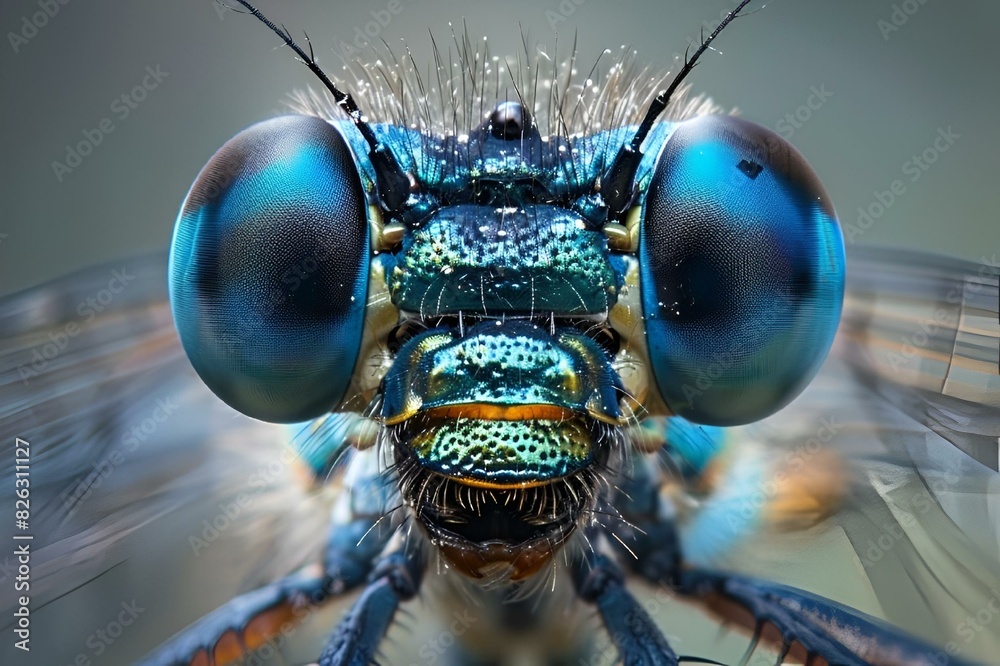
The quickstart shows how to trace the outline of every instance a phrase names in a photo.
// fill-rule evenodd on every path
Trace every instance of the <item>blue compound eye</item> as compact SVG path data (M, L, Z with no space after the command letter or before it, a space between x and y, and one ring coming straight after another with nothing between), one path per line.
M640 242L642 297L650 359L661 398L675 414L703 424L736 425L764 418L790 402L814 376L829 350L839 320L844 288L844 241L829 198L811 167L791 145L770 130L732 116L707 116L684 123L672 133L657 160L644 205Z
M364 317L370 253L365 199L359 174L345 140L336 128L319 117L281 117L249 127L232 139L216 153L193 184L176 223L170 258L170 297L176 325L188 356L203 381L225 402L249 416L272 422L298 422L329 412L345 397L359 349Z

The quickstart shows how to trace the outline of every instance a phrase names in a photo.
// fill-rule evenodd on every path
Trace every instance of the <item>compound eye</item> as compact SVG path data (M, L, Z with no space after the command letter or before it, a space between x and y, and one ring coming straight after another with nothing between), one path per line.
M229 405L251 417L274 422L295 422L313 418L332 410L345 396L360 347L365 308L370 253L365 199L359 173L345 139L334 125L315 117L289 116L251 126L226 143L206 165L191 188L176 223L170 257L170 298L176 325L189 360L207 386Z
M683 123L673 131L657 160L644 205L640 239L641 289L650 359L661 398L675 414L705 425L739 425L764 418L787 404L807 385L825 359L839 320L844 290L844 250L841 230L828 197L812 168L790 144L770 130L733 116L706 116Z

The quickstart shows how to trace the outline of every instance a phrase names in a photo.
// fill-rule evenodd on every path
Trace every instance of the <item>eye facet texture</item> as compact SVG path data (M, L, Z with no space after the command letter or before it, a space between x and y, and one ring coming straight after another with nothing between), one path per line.
M211 159L192 186L177 221L171 249L169 285L173 313L183 346L200 377L225 403L250 416L271 422L294 422L316 417L334 408L344 398L357 357L363 325L370 256L366 204L359 173L345 140L335 126L316 117L288 116L252 125L225 144Z
M640 242L642 298L650 357L661 397L675 414L699 423L725 426L751 422L766 417L791 401L808 384L826 357L839 321L844 289L844 247L840 228L828 196L812 168L788 142L766 128L732 116L707 116L680 124L669 138L657 161L644 205Z

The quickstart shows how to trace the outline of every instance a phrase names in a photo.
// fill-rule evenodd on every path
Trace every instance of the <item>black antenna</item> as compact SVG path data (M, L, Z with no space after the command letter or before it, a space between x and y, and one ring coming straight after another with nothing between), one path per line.
M244 0L235 0L244 8L277 35L296 53L299 61L306 65L332 94L336 104L342 108L360 132L369 146L369 156L376 175L376 182L381 202L386 209L391 212L399 211L409 196L410 184L410 177L404 172L390 148L378 139L371 128L363 119L362 112L351 95L340 90L316 63L311 42L305 37L310 49L308 54L294 41L286 28L277 26L250 3Z
M719 25L689 58L686 51L684 65L665 90L659 93L652 102L635 134L630 142L622 146L602 179L601 194L612 215L618 215L624 212L631 203L634 189L634 180L642 155L640 147L657 119L666 108L672 96L682 82L698 63L698 59L710 46L715 39L739 14L751 0L743 0L735 9L729 12Z

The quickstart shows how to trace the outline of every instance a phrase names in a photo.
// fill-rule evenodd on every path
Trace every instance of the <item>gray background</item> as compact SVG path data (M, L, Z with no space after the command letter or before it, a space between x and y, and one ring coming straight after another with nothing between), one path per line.
M22 31L22 19L39 10L36 0L5 0L0 4L3 150L0 179L4 213L0 229L0 293L8 293L85 266L167 247L176 211L191 181L211 154L239 129L280 112L287 93L315 82L260 24L231 12L219 12L210 0L124 2L71 0L15 54L8 33ZM993 254L998 246L997 128L1000 4L982 1L907 0L916 12L885 40L876 22L891 19L893 3L886 1L776 0L726 33L693 78L696 89L710 92L722 105L739 107L746 117L771 127L808 100L813 85L833 94L791 138L821 175L846 225L896 178L903 179L907 190L857 242L912 245L976 259ZM578 30L582 63L591 63L601 49L632 43L643 61L666 68L702 24L733 4L732 0L632 2L562 0L566 20L558 24L564 47ZM418 60L429 61L428 28L447 36L447 23L467 20L471 34L488 34L494 54L514 54L520 45L519 24L526 28L530 42L555 45L546 11L560 12L559 0L491 2L400 0L404 9L378 35L394 45L405 37ZM340 67L334 44L351 38L388 0L342 2L263 0L262 8L295 31L307 28L323 65ZM116 128L60 183L51 164L107 116ZM938 129L950 127L962 137L914 184L903 173L904 162L931 145ZM158 66L170 75L123 121L110 110L113 100L143 81L146 66Z
M0 80L4 159L0 159L0 293L9 293L89 265L167 248L177 208L196 173L216 149L243 127L279 113L287 93L316 83L254 20L218 10L210 0L139 1L71 0L15 53L9 39L38 8L37 0L0 0ZM891 1L775 0L728 31L692 79L697 90L709 91L722 106L739 106L744 116L771 127L806 103L814 86L833 94L791 137L822 177L846 225L856 223L858 206L867 207L898 178L907 189L857 242L907 245L978 259L998 253L996 169L1000 4L984 1L908 0L918 10L885 39L876 22L892 18ZM618 2L562 0L566 20L557 24L563 45L578 30L582 63L589 65L602 49L631 43L645 62L667 68L705 20L712 21L733 2ZM520 49L520 24L531 43L556 44L545 11L560 12L559 0L489 2L400 0L404 10L379 32L393 46L405 37L419 62L430 60L428 29L447 36L449 23L467 20L471 34L488 34L495 55L513 54ZM338 68L335 43L352 38L389 0L343 3L319 0L265 1L261 8L294 31L308 29L322 65ZM60 659L85 651L85 636L106 621L122 596L105 595L112 609L80 605L77 628L39 628L38 637L57 637ZM51 165L107 116L116 128L59 183ZM910 183L903 164L932 145L939 128L949 128L961 136L917 182ZM170 74L123 120L110 109L114 100L141 82L149 65ZM156 623L155 610L100 663L123 663L159 640L145 629ZM189 568L208 608L222 602L221 567ZM706 622L694 639L685 625L681 638L714 642L716 626ZM338 614L333 611L315 630L319 641ZM746 643L733 638L723 649L739 656ZM676 610L666 621L689 617Z

